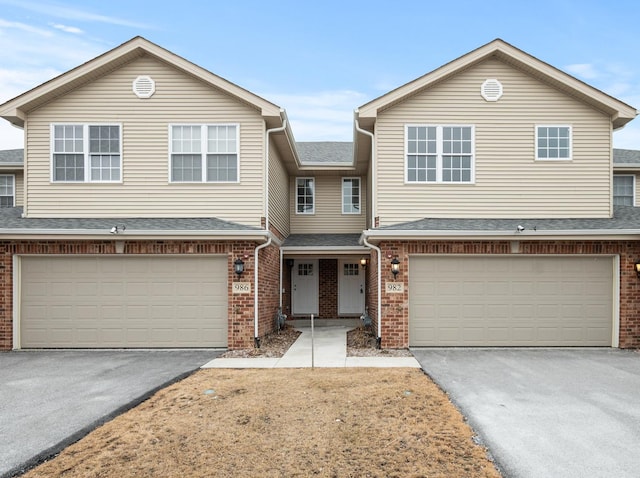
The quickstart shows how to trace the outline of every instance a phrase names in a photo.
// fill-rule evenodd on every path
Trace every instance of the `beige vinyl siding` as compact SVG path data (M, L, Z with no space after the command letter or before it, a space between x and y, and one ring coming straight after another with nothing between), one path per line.
M15 206L21 207L24 203L24 176L23 171L14 171L7 174L13 174L15 178Z
M282 162L280 154L274 146L273 141L271 141L270 149L269 170L269 212L270 222L277 228L279 232L285 236L290 235L289 200L289 178L286 170Z
M263 187L264 123L258 111L156 59L146 55L30 113L27 134L29 156L28 213L30 217L197 217L210 216L259 227L263 209ZM122 125L122 184L70 184L50 182L50 127L51 123L113 123ZM169 183L169 160L168 137L170 124L206 124L211 123L239 124L240 136L240 183ZM149 99L139 99L132 93L132 82L138 75L150 75L156 82L156 93Z
M291 234L328 233L356 233L361 232L365 229L366 211L367 186L361 177L361 214L342 214L342 177L332 176L315 176L315 214L296 214L296 194L295 177L290 178L290 188L291 194L290 202ZM299 177L312 177L301 174Z
M377 211L381 226L428 217L523 217L610 217L610 175L611 125L609 117L526 74L498 60L491 59L467 70L379 114L376 124L378 151L377 188L378 198ZM457 125L473 125L475 129L475 184L405 184L405 128L406 124ZM535 125L571 125L573 153L573 161L535 161ZM503 84L504 94L498 102L487 102L480 96L480 87L487 78L496 78Z

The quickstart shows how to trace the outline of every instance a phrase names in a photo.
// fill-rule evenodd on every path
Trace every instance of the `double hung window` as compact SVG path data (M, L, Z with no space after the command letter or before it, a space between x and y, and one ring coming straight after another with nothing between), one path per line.
M15 176L11 174L0 174L0 207L15 207Z
M300 178L296 178L296 214L315 214L315 197L314 178Z
M121 129L120 125L98 124L54 124L52 128L52 181L57 182L121 182Z
M635 186L635 175L613 175L613 205L634 206Z
M239 175L238 144L238 125L171 125L170 130L171 135L170 144L170 168L171 182L238 182Z
M472 183L474 179L474 126L408 125L406 129L406 182L411 183Z
M342 178L342 214L361 214L360 203L360 178Z

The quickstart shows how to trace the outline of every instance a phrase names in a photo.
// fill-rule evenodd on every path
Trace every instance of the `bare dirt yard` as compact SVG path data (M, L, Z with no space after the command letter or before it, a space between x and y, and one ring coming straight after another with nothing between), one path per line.
M412 369L214 369L200 370L189 377L160 391L142 404L102 426L49 461L22 476L29 477L93 477L97 478L150 477L424 477L500 477L484 448L474 443L472 431L444 393L420 370Z

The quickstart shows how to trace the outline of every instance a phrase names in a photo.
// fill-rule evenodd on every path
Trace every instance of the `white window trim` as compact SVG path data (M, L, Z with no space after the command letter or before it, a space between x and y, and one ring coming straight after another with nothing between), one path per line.
M171 123L168 127L168 183L173 184L236 184L240 183L240 123ZM236 181L206 181L207 161L207 128L210 126L234 126L236 129L236 153L228 153L231 154L236 154L237 158L236 171ZM172 150L173 140L172 133L174 125L176 126L201 127L201 166L202 176L201 181L172 181Z
M50 123L50 182L57 184L84 184L88 183L95 184L122 184L124 175L123 170L124 159L122 137L123 139L123 130L122 123L94 122L89 123L75 122L64 122L60 123ZM91 180L89 141L89 126L118 126L119 130L120 160L120 179L116 181L95 180ZM83 126L83 145L84 167L84 181L71 181L55 180L54 173L54 148L55 144L54 129L57 126Z
M535 160L538 161L548 162L568 161L572 161L573 157L573 133L572 126L568 124L537 124L534 126L535 144L534 142ZM542 127L545 128L569 128L569 154L568 158L538 158L538 129Z
M347 215L362 215L362 181L360 177L343 177L341 180L341 202L342 214ZM344 187L345 183L345 180L358 180L358 212L345 211L344 206L345 208L345 191ZM315 203L315 197L314 199L314 205Z
M634 174L614 174L613 177L631 177L632 179L632 190L633 188L632 197L632 206L635 207L636 205L636 175ZM614 194L612 192L611 198L613 204L613 202ZM613 178L612 180L612 191L613 189Z
M460 185L470 185L475 184L475 165L476 161L475 144L475 125L471 124L405 124L404 139L404 182L406 185L429 184ZM471 162L470 181L442 181L443 150L442 146L443 142L443 127L466 127L471 128ZM436 181L408 181L408 127L436 127Z
M13 206L11 207L16 207L16 178L15 174L0 174L0 177L13 177L12 190ZM7 196L2 196L5 197L9 197Z
M315 177L296 177L295 180L295 211L296 215L314 215L315 213L316 200L315 187ZM312 180L312 188L311 186L313 201L313 206L311 211L305 212L298 212L299 198L298 193L298 180Z

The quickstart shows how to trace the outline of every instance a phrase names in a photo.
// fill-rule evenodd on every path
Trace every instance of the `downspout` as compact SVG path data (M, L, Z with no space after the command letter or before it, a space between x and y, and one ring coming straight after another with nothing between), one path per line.
M375 228L376 226L375 222L376 212L376 180L377 166L376 161L375 138L374 134L361 128L357 118L358 110L354 110L354 119L356 131L357 131L370 137L371 139L371 205L370 203L371 217L370 228Z
M371 202L370 206L371 212L371 219L370 228L375 228L376 204L376 172L375 139L374 134L361 128L357 118L358 110L354 110L354 119L356 131L371 137ZM377 252L377 310L378 320L376 346L379 350L381 347L381 329L382 321L381 298L381 268L382 256L380 248L368 242L366 236L363 236L363 241L366 246Z
M381 277L381 270L382 256L380 248L368 242L366 236L363 236L363 243L368 247L376 251L377 253L377 314L378 324L377 329L376 348L379 349L381 348L381 327L382 323L381 296L381 286L382 282Z
M266 130L265 159L265 229L268 235L268 241L265 243L255 248L254 257L254 343L256 348L260 348L259 327L259 303L258 299L259 287L259 251L264 248L268 247L272 241L272 237L270 232L269 209L269 170L270 162L269 158L270 146L270 134L286 130L287 121L284 117L282 126ZM280 269L282 269L282 256L281 254ZM281 115L284 114L284 110L281 110Z
M256 348L260 348L259 327L258 293L259 282L258 259L259 251L264 248L269 246L272 241L272 237L269 232L267 243L262 244L255 248L254 257L254 343Z

